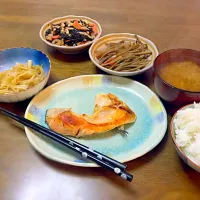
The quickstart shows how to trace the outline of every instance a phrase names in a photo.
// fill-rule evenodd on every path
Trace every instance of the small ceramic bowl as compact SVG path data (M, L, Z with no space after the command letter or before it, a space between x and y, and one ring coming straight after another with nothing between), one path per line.
M0 72L7 70L11 68L16 65L16 62L23 63L27 63L28 60L32 60L34 66L35 65L42 65L45 73L45 78L38 84L31 88L27 89L27 90L9 94L0 94L0 102L16 102L24 100L29 98L33 96L43 89L47 82L49 78L51 67L50 61L48 57L42 52L38 50L29 48L9 48L11 49L6 49L0 52Z
M99 23L95 20L85 16L81 16L69 15L68 16L60 17L55 18L45 23L41 28L39 33L40 37L47 45L56 49L62 53L67 54L77 54L82 52L88 49L93 42L100 37L101 33L102 33L102 29ZM61 46L55 45L49 42L45 39L45 34L46 30L50 28L51 24L55 23L59 23L68 20L72 20L75 19L79 19L86 20L97 25L98 29L98 34L95 38L95 39L91 41L81 45L77 46Z
M107 42L117 42L121 40L126 40L135 41L135 34L125 33L113 33L104 36L95 41L94 42L90 48L89 50L89 54L90 58L92 61L98 68L107 73L110 74L118 76L132 76L140 74L151 68L155 59L158 55L158 51L157 48L153 42L141 36L137 35L138 37L142 42L147 44L149 48L152 52L152 55L150 63L144 68L138 71L130 72L121 72L108 69L104 67L99 64L95 57L95 51L97 51L103 45Z
M183 110L189 107L193 108L194 106L194 104L189 104L185 106L180 108L174 115L171 121L170 127L171 137L172 137L175 148L178 154L185 163L198 172L200 172L200 166L193 162L181 149L178 145L176 141L175 134L175 126L174 122L177 116L177 112L181 110Z
M193 92L180 89L173 86L163 80L159 75L159 70L165 65L174 62L191 61L195 62L200 65L200 51L189 49L171 49L173 50L169 50L162 53L155 59L154 64L154 85L157 92L160 97L164 100L169 103L180 107L187 104L193 103L194 101L199 102L200 100L200 92Z

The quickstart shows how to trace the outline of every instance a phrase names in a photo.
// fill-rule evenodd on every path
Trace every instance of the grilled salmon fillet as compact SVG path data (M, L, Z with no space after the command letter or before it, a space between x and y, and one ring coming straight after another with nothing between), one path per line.
M104 94L102 93L95 96L95 105L93 114L89 115L84 114L78 115L80 114L74 113L71 109L61 108L54 108L47 110L46 117L46 122L50 128L54 131L63 135L67 135L77 137L89 136L94 134L106 132L115 128L121 126L125 124L132 123L136 120L136 116L134 112L123 102L113 94Z

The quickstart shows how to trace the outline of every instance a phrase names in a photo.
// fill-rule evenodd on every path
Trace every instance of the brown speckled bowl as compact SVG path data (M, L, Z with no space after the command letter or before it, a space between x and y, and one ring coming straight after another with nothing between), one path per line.
M101 33L102 33L102 29L100 25L97 21L85 16L81 16L69 15L67 16L55 18L45 23L41 28L39 34L41 39L49 46L56 49L62 53L67 54L77 54L82 52L88 49L93 42L100 37ZM74 19L84 19L97 25L98 29L98 34L95 38L95 39L82 45L76 46L61 46L55 45L45 39L45 33L48 28L50 28L51 24L54 23L59 23L68 20L72 20Z

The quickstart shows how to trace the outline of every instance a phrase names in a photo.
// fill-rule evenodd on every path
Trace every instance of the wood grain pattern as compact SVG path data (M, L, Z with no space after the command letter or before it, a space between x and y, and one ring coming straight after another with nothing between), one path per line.
M131 183L127 183L114 176L110 173L102 169L81 168L58 164L47 159L39 155L30 145L25 135L24 131L17 127L5 117L0 114L0 200L53 200L57 199L62 200L84 200L93 199L98 200L119 199L130 200L134 199L145 200L151 200L155 199L164 200L181 200L186 199L195 200L200 199L200 174L191 169L182 162L175 151L172 141L168 132L162 142L153 150L144 156L128 163L128 170L135 175L135 180ZM118 32L125 32L136 33L148 38L156 44L160 53L171 48L183 47L190 48L199 50L200 44L200 24L199 20L200 16L200 1L196 0L176 0L172 1L146 0L141 1L131 0L116 1L114 0L87 0L83 1L79 0L53 0L49 1L41 0L1 0L0 9L0 49L12 47L30 47L39 49L47 53L51 60L52 64L52 70L50 79L48 84L70 77L78 75L100 73L89 59L87 52L79 55L67 56L48 48L39 38L39 30L43 23L55 17L71 14L88 16L99 21L103 29L103 34ZM19 114L23 114L29 101L13 104L0 104L10 110ZM152 77L151 70L144 74L133 78L147 85L153 90ZM174 111L170 106L166 106L168 112L169 122Z

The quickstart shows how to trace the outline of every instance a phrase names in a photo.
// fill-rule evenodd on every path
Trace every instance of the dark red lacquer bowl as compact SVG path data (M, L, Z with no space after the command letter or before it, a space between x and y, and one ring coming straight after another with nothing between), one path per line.
M193 92L180 89L173 86L163 80L162 79L159 75L159 70L163 70L162 69L163 66L172 62L176 62L191 61L196 62L200 67L200 51L189 49L173 49L162 53L155 59L153 69L154 67L154 85L157 92L160 97L165 101L176 106L181 106L195 102L200 102L200 91L196 92ZM200 78L199 76L199 80L200 82Z

